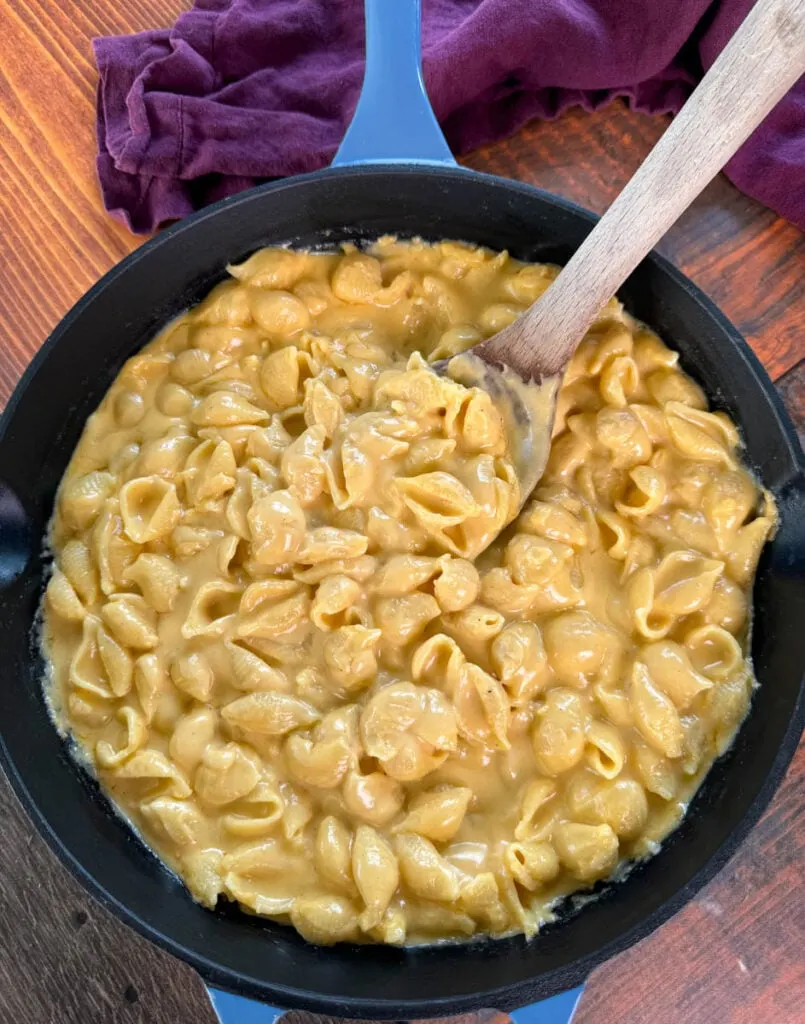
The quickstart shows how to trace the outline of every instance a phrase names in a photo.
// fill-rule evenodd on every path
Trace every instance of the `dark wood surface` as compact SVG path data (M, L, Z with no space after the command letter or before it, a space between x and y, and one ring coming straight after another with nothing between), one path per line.
M94 72L89 42L93 35L134 31L170 24L184 4L175 0L0 0L0 401L4 402L34 352L69 307L99 276L140 242L102 212L94 173ZM575 1024L801 1024L805 1019L805 829L805 748L801 746L781 790L738 854L698 898L652 936L596 971L586 988ZM84 894L38 838L0 777L0 1024L212 1024L214 1018L198 976L124 928ZM805 241L801 233L717 179L661 244L661 249L721 306L749 339L805 431ZM470 166L530 182L603 211L665 127L663 122L614 106L594 116L572 111L553 124L533 124L513 139L478 151L465 161ZM295 1013L296 1024L312 1024L309 1016Z

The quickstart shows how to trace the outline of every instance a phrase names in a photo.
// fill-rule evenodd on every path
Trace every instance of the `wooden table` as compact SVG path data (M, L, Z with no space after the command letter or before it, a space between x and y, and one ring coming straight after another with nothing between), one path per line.
M0 0L0 401L5 402L26 364L57 321L97 278L139 242L103 212L94 175L94 69L88 40L94 35L135 31L169 24L184 5L177 0ZM575 1024L749 1024L800 1024L805 1018L805 829L805 750L802 746L775 801L739 853L695 901L651 937L596 971L586 989ZM124 928L91 901L50 854L21 813L4 779L0 779L0 1018L1 1024L212 1024L214 1018L197 975ZM661 248L721 306L748 338L805 428L805 242L800 232L744 197L723 180L716 180L665 241ZM608 205L663 129L663 123L615 106L594 116L572 111L553 124L534 124L513 139L470 155L466 164L543 186L600 212Z

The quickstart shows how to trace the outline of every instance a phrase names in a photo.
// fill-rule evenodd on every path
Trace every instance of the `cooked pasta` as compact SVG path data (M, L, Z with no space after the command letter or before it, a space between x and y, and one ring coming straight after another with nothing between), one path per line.
M557 271L463 244L385 239L369 250L319 254L265 248L229 271L229 277L126 364L82 435L59 491L50 536L55 563L43 607L49 696L58 724L72 735L113 801L207 907L222 897L292 925L314 944L354 940L399 944L488 933L536 932L563 896L608 877L624 862L650 854L677 822L715 757L725 751L747 710L754 681L748 657L749 593L759 553L776 522L773 503L740 464L738 432L679 368L677 355L612 300L594 323L564 376L549 462L538 489L523 509L503 421L490 396L434 374L428 363L456 354L503 327L547 288Z

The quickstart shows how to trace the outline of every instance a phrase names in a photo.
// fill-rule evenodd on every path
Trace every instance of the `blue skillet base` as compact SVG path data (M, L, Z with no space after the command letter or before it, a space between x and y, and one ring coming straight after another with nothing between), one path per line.
M207 986L211 1002L221 1024L275 1024L284 1013L284 1010ZM515 1024L570 1024L583 991L583 985L556 995L540 1002L511 1011L508 1015Z

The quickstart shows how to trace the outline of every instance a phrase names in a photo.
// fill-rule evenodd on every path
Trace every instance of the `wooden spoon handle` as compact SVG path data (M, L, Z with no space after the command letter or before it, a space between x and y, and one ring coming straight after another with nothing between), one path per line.
M759 0L655 147L542 298L500 336L500 349L494 337L483 345L483 357L492 360L498 358L522 373L527 367L547 376L561 371L586 331L606 302L805 70L805 0Z

